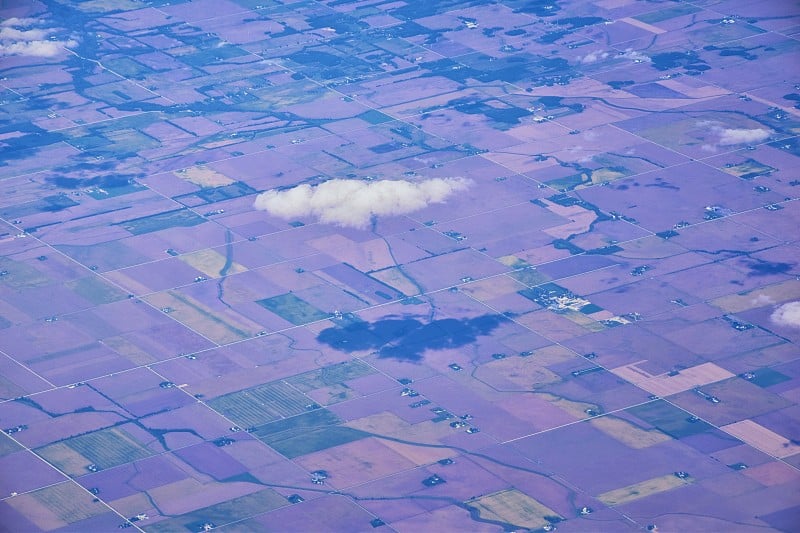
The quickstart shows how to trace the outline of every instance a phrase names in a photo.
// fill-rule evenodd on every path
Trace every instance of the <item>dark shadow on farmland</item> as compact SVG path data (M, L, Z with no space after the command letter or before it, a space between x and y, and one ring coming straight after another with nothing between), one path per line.
M356 321L326 329L320 332L317 340L338 350L348 352L367 350L373 350L378 352L379 357L416 361L421 360L425 351L461 347L475 342L479 336L486 336L508 319L498 314L488 314L472 318L458 319L451 318L435 320L426 324L415 318L389 318L371 323L363 321Z

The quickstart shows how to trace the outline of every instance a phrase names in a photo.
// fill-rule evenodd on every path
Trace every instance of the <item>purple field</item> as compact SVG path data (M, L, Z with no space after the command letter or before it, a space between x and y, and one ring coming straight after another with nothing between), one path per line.
M114 1L11 0L0 10L0 531L363 531L731 531L795 531L800 521L800 179L799 7L794 2L578 0L350 1L222 0Z

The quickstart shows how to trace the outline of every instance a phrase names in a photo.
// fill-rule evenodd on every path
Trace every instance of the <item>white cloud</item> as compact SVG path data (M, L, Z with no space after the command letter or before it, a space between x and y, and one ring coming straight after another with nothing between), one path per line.
M49 31L40 29L22 30L11 27L0 28L0 40L13 40L26 41L43 40L49 35Z
M650 57L635 50L628 48L623 52L619 55L624 58L637 62L641 63L646 62L648 63L652 61Z
M754 129L716 128L715 130L720 138L718 142L720 146L727 146L731 145L757 143L765 140L769 138L771 132L765 129L759 128Z
M289 189L267 191L257 196L254 206L275 216L286 219L310 216L317 218L320 222L348 227L364 228L368 226L373 217L409 214L434 203L441 203L453 194L467 189L472 182L463 178L436 178L414 182L403 180L386 180L371 182L357 180L335 179L313 186L305 184Z
M751 300L751 304L756 306L760 306L767 305L775 303L773 299L768 295L764 294L760 294Z
M629 48L616 54L616 58L627 59L638 63L651 62L651 57ZM577 56L578 63L589 64L611 57L611 53L607 51L598 51L600 50L590 52L584 56Z
M12 17L2 21L0 21L0 27L19 26L26 26L38 23L39 21L38 19L30 18L24 18Z
M591 52L579 59L580 62L584 64L590 64L595 62L601 59L605 59L609 56L609 52L594 51L596 52Z
M64 47L75 46L75 41L70 40L64 41L46 38L54 31L51 29L31 28L31 26L41 23L41 21L30 19L11 18L0 23L0 57L14 55L40 57L52 57L61 53Z
M776 325L788 327L800 328L800 301L792 301L784 304L778 307L771 315L771 319Z

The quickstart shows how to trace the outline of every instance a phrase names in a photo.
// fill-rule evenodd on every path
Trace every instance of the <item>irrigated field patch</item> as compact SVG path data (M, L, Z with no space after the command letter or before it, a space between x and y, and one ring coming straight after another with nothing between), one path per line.
M619 505L655 494L673 489L694 482L693 478L689 477L681 479L673 474L669 474L661 476L601 494L597 498L607 505L612 506Z
M465 502L466 504L479 510L481 518L501 521L522 528L533 530L539 529L550 523L549 517L555 521L562 519L557 513L526 494L516 489L508 489Z
M331 316L323 312L305 301L290 293L281 295L256 301L256 303L295 325L301 325L325 319Z
M284 418L289 417L303 413L311 402L308 397L287 383L278 381L256 386L251 388L221 396L207 402L211 407L243 427L251 427L258 426Z
M647 430L640 428L626 420L610 416L603 416L589 421L589 423L614 438L634 449L640 449L649 447L672 439L668 435L656 429L652 430Z

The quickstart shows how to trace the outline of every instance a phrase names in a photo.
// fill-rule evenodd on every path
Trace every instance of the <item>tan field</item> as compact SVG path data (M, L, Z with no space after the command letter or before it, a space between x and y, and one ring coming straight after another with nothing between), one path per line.
M617 170L613 170L609 168L604 167L593 171L591 175L591 180L592 184L602 183L615 180L626 176L626 174Z
M365 439L340 445L333 448L312 453L295 459L296 463L310 471L316 470L322 464L335 480L337 488L351 487L379 479L417 466L410 460L386 446L386 442L375 438Z
M635 383L641 388L653 394L660 396L667 396L675 394L701 386L731 378L735 375L713 363L708 362L687 369L681 370L679 374L672 376L665 374L641 380Z
M101 502L93 502L91 496L76 485L70 482L66 482L41 489L6 500L7 504L21 512L38 527L46 531L65 527L71 524L109 511Z
M135 365L144 365L155 362L157 359L147 352L129 341L123 336L103 338L100 342L121 355L130 361Z
M451 449L445 448L437 448L418 446L390 441L382 441L384 445L405 458L414 464L418 466L432 463L439 460L451 457L455 454Z
M589 232L592 224L596 217L595 213L582 207L576 206L565 207L545 200L541 200L548 205L548 210L554 213L562 216L570 220L570 222L562 225L544 229L543 232L556 238L566 239L571 235Z
M673 489L693 482L693 478L689 477L683 480L672 474L662 476L651 479L625 487L613 490L599 495L597 498L607 505L614 506L623 504L655 494Z
M176 171L175 174L180 178L207 189L208 188L229 185L236 181L214 170L208 168L202 165L199 165Z
M671 437L656 429L648 430L643 429L625 420L611 416L603 416L603 417L591 419L589 423L600 430L630 447L636 449L646 448L672 439Z
M150 295L144 299L158 308L172 308L171 316L188 327L200 333L216 343L225 344L250 337L261 329L260 325L244 317L237 315L235 321L230 317L222 318L199 302L190 297L174 291L169 291Z
M712 300L710 303L729 313L736 313L772 304L778 304L793 300L800 299L800 281L793 279L753 290L743 294L733 294Z
M560 397L550 393L545 393L536 393L537 397L541 398L551 403L564 411L577 418L582 419L591 417L586 412L587 409L591 409L596 411L600 409L597 405L588 403L569 400Z
M418 294L420 291L408 278L401 270L396 267L392 267L376 272L371 273L371 277L372 277L386 284L404 294L410 296Z
M795 454L800 453L800 446L795 444L785 437L751 420L748 419L723 426L720 429L762 451L778 458L784 458Z
M127 516L134 516L139 513L144 509L148 509L152 507L152 503L149 501L148 494L143 491L115 500L108 502L117 510L121 513Z
M336 234L313 240L307 241L308 244L342 262L346 262L362 272L369 272L395 266L387 245L383 239L375 239L363 242L356 242L341 235Z
M527 288L527 286L507 276L497 276L469 283L461 287L461 290L479 301L486 301L497 297L515 293L519 291Z
M619 20L622 22L624 22L645 30L655 34L660 34L665 33L666 30L658 27L638 20L630 17L626 17Z
M516 489L508 489L464 502L478 509L482 518L497 520L532 530L539 529L550 523L543 517L547 516L554 517L560 516L555 512L528 495Z
M522 390L527 390L543 385L561 381L561 377L547 368L539 358L538 351L536 356L530 357L508 357L481 365L476 369L475 375L486 381L492 381L493 376L497 377L512 383Z
M163 513L173 515L186 513L196 508L196 503L191 502L198 496L202 494L206 488L205 484L193 478L188 478L159 486L148 491L153 500L158 504Z
M653 378L654 376L643 370L638 367L639 364L647 362L647 360L642 360L630 364L610 369L610 371L621 378L626 380L634 384L638 384L643 381Z
M178 258L210 278L216 278L220 276L225 266L226 262L225 256L212 249L208 249L182 255ZM237 263L233 262L228 269L227 274L230 275L247 271L247 268Z
M139 8L141 6L133 0L88 0L77 5L77 8L89 12L98 12L131 10Z
M364 431L410 441L433 444L440 444L440 439L452 434L451 428L445 424L426 421L411 425L392 413L388 412L383 412L347 422L343 425Z
M666 80L660 80L658 83L663 86L696 99L701 99L714 98L728 94L725 90L712 85L692 86L678 79L670 79Z
M87 468L91 463L91 461L64 443L54 443L37 450L37 453L68 475L73 476L78 476L88 473Z

